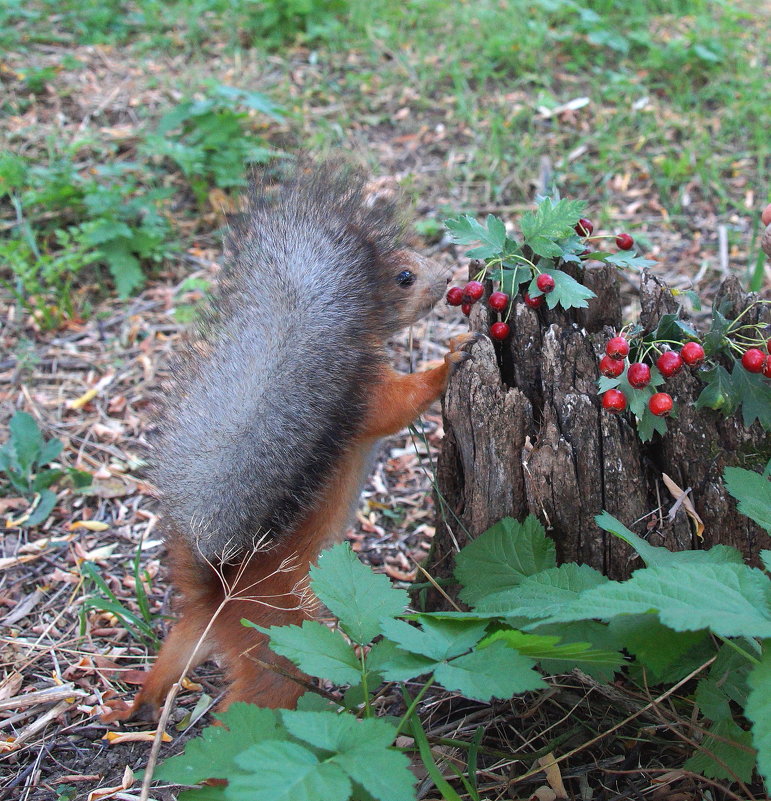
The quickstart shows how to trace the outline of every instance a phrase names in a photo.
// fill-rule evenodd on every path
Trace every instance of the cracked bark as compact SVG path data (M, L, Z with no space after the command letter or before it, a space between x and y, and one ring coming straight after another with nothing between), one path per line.
M770 546L768 535L741 515L721 481L726 465L752 466L769 447L769 438L757 422L747 430L737 418L725 419L715 411L695 409L689 402L697 397L703 385L687 370L667 382L680 411L679 419L669 421L669 433L643 445L626 415L616 417L602 412L596 386L599 352L621 322L621 305L615 269L603 266L587 269L583 281L599 295L586 310L531 310L519 302L511 316L511 339L499 346L486 339L474 346L474 358L454 374L444 400L445 440L437 464L437 532L428 570L437 578L451 576L455 551L504 516L536 515L556 542L560 560L589 564L614 578L624 577L641 565L628 546L595 526L594 516L605 509L651 543L675 549L708 548L717 543L734 545L754 564L761 548ZM653 276L644 275L641 286L641 325L652 331L662 314L675 309L672 296ZM698 541L682 507L669 519L668 514L675 501L660 479L665 472L682 488L691 488L691 497L705 525L704 538ZM751 302L735 279L728 279L719 290L718 301L728 300L734 317ZM488 331L488 310L477 303L470 318L471 330ZM443 600L435 596L429 604L441 605Z

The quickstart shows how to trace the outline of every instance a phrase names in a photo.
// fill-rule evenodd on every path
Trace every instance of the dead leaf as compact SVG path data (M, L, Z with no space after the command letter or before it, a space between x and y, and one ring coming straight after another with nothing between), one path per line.
M156 735L155 731L149 732L107 732L102 739L107 741L111 745L129 742L153 742ZM165 732L162 733L162 742L171 742L173 738Z
M544 770L548 784L555 793L555 799L567 799L568 795L565 789L562 779L560 769L552 752L538 759L538 763Z
M676 503L672 510L670 510L669 516L671 520L679 505L682 505L688 515L695 524L696 534L697 538L703 538L704 524L696 511L690 496L690 491L686 491L681 488L666 474L662 472L662 479L669 491L675 499Z

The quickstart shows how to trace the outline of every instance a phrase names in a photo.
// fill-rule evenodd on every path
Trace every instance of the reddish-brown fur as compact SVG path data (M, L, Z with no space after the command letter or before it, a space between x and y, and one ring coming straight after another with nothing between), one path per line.
M286 534L269 550L258 550L245 554L239 563L206 568L204 572L189 543L182 535L169 537L168 549L172 562L172 580L181 595L180 615L130 710L112 714L111 718L156 717L171 686L180 679L195 647L198 651L190 663L190 669L213 656L223 659L231 686L221 709L235 701L253 702L268 707L293 707L306 687L284 674L300 676L295 667L269 650L265 636L240 624L243 617L263 626L299 624L313 616L312 602L307 592L307 570L322 548L342 538L351 506L355 503L367 459L376 440L402 430L443 393L452 367L469 357L461 348L476 340L475 334L455 338L442 366L420 373L403 375L384 367L380 379L372 388L369 410L358 437L314 510L291 534ZM258 662L278 665L284 673L268 670ZM229 599L223 603L225 596L224 584L229 584Z

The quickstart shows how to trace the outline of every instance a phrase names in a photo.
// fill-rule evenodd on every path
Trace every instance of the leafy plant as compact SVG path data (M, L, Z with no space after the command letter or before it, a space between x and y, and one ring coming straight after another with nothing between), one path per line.
M148 156L166 158L176 164L188 180L199 204L204 203L211 188L215 186L225 188L244 185L244 165L263 163L274 155L261 138L251 140L244 129L250 111L257 112L275 120L283 119L280 111L265 95L219 84L211 89L207 97L201 100L185 100L162 117L154 133L148 136L142 150ZM237 111L239 107L248 111Z
M10 489L32 500L30 511L18 522L28 526L33 526L46 521L56 502L56 495L49 488L65 474L69 475L79 488L90 484L90 475L77 470L48 467L62 451L63 443L57 438L45 440L34 418L26 412L16 411L9 424L9 438L0 448L0 471L6 479L6 492Z
M190 798L323 798L333 801L364 797L387 801L416 798L404 759L392 746L398 734L408 734L445 800L461 798L437 768L416 709L434 682L472 699L486 701L547 686L538 671L552 672L579 667L606 682L624 665L630 680L681 683L686 694L678 704L705 737L684 766L707 777L749 782L756 766L767 781L771 780L771 731L768 727L768 699L771 695L771 577L744 564L738 550L722 545L706 551L677 551L651 546L606 512L596 518L598 525L627 542L646 564L625 581L611 581L587 565L556 564L555 548L536 519L500 521L458 553L456 571L469 612L407 613L407 595L362 565L346 544L324 552L311 572L312 590L339 620L335 631L313 620L298 626L259 628L270 637L271 648L309 674L349 686L341 704L348 714L309 693L300 702L301 711L290 712L235 705L219 718L223 725L209 728L180 755L164 763L156 775L162 779L190 785L208 778L228 777L229 784L184 795ZM402 683L406 709L399 719L374 720L373 693L383 680ZM474 743L455 743L468 751L467 772L457 772L470 798L480 798L473 785ZM414 697L403 684L420 679L423 685ZM771 551L763 557L771 568ZM742 708L747 720L735 713Z

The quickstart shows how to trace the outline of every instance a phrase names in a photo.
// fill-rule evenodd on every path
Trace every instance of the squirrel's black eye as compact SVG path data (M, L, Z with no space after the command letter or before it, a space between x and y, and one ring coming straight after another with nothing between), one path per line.
M413 284L416 279L416 275L412 272L408 270L403 270L405 271L400 272L395 281L401 286L409 286Z

